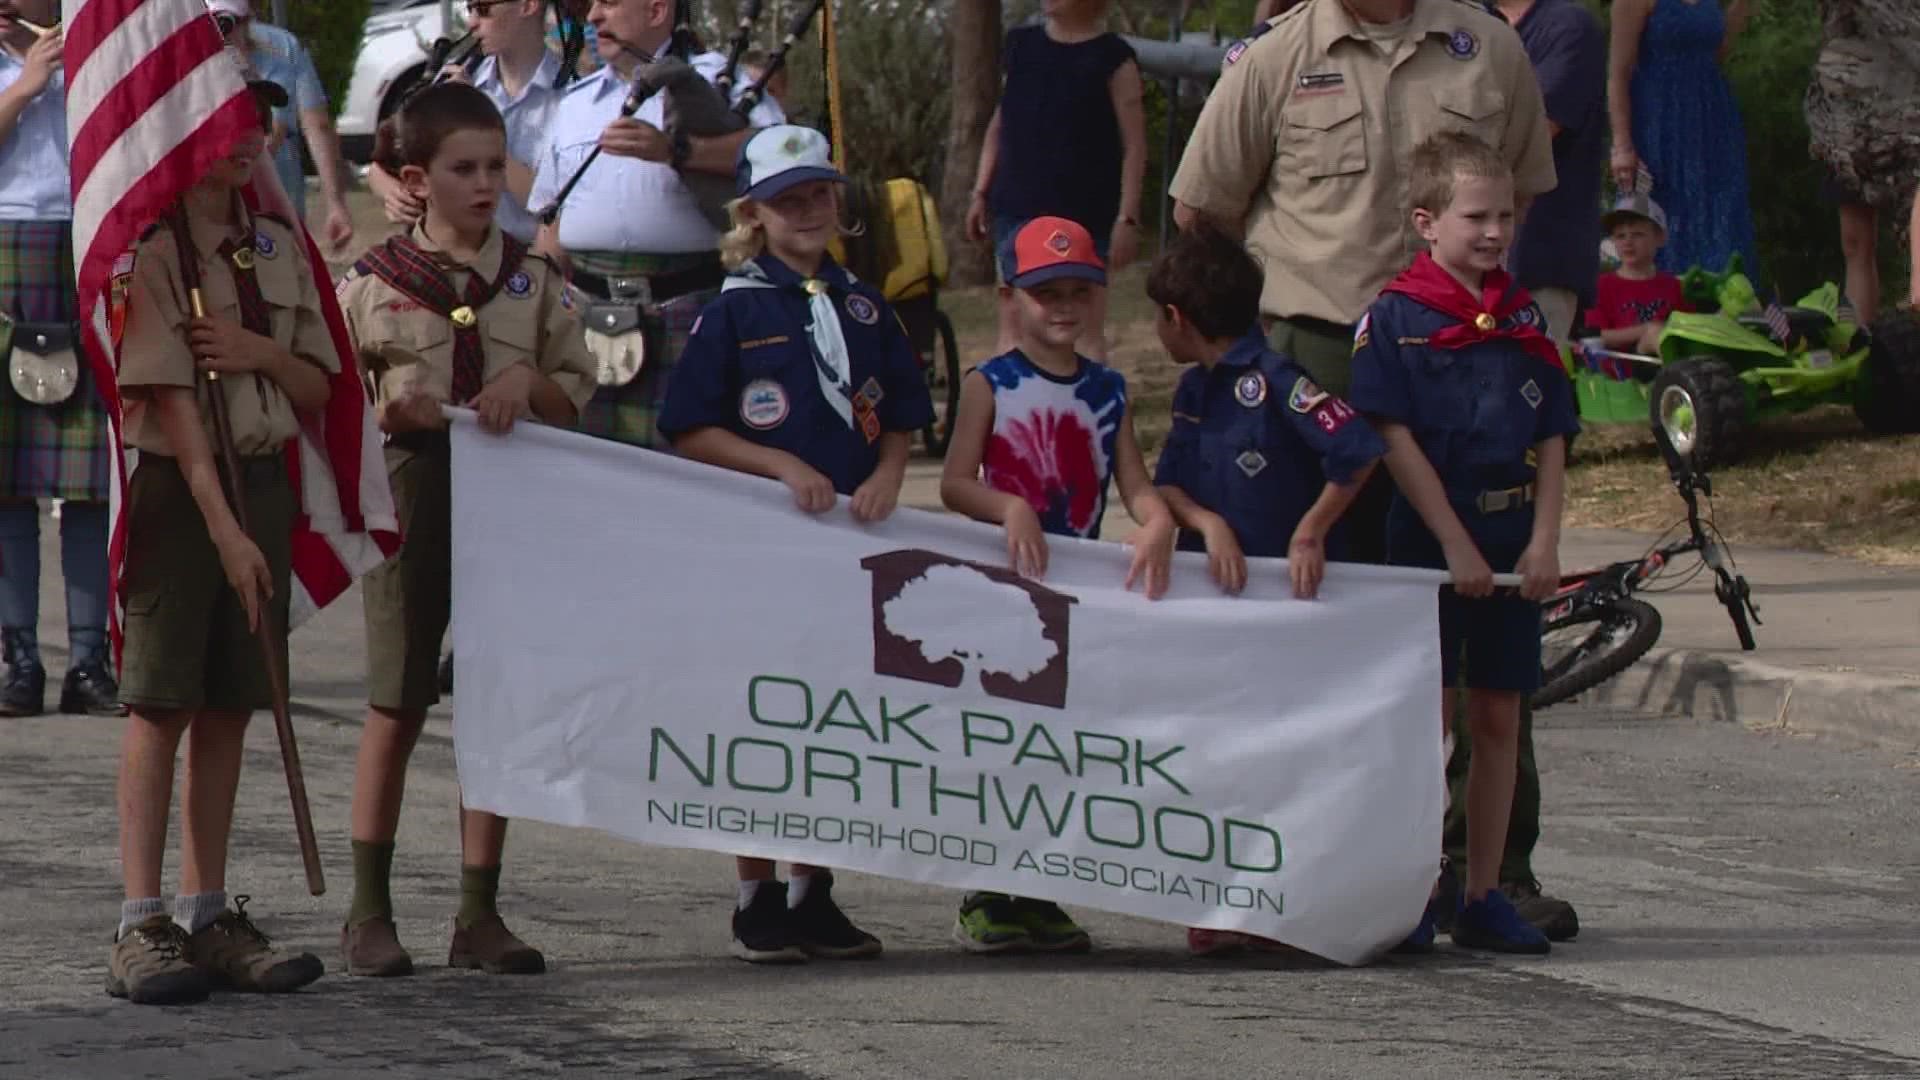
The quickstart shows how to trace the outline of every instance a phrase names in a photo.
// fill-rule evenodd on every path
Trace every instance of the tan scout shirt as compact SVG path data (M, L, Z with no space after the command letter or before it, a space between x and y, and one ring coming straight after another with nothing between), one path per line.
M1537 80L1516 32L1482 8L1459 0L1417 0L1404 37L1376 45L1339 0L1310 0L1284 14L1225 68L1199 119L1171 188L1173 197L1220 222L1243 222L1248 248L1265 266L1262 313L1272 317L1307 316L1347 325L1355 322L1392 276L1406 267L1423 245L1412 228L1408 191L1410 159L1415 146L1439 130L1467 130L1503 151L1515 174L1517 197L1524 201L1556 186L1550 132Z
M208 315L241 323L233 263L216 253L224 239L247 240L253 252L254 274L270 311L273 340L294 355L331 374L338 372L339 359L321 307L321 298L293 230L276 219L258 215L246 226L194 215L189 227L200 266L202 295ZM203 373L199 371L185 335L193 310L179 272L178 249L170 227L164 224L151 231L136 247L134 266L126 288L126 318L121 340L118 382L122 388L202 386L200 401L209 442L218 454ZM237 452L244 457L275 453L299 431L294 405L280 386L265 374L226 374L216 383L225 397ZM146 395L130 395L124 429L125 442L139 450L175 457L179 451L168 444Z
M519 271L475 314L484 345L483 384L523 361L554 381L579 410L595 391L595 364L586 348L582 325L562 275L546 258L528 254ZM340 283L339 294L353 340L373 385L378 406L418 392L448 403L452 393L454 330L450 320L425 307L378 276L355 267ZM471 265L457 263L427 236L423 225L416 225L411 236L421 250L440 258L457 293L465 290L467 275L477 271L490 281L500 273L503 255L502 233L496 226Z

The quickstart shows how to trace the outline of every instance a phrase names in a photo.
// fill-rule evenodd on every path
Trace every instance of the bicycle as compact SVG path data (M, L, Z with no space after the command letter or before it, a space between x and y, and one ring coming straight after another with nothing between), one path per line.
M1704 568L1713 571L1715 596L1726 610L1744 652L1757 648L1750 624L1763 626L1748 584L1712 519L1712 483L1706 474L1694 471L1661 432L1654 432L1676 490L1686 506L1685 520L1676 524L1642 557L1563 575L1560 588L1542 604L1542 681L1531 702L1536 709L1556 704L1603 683L1638 661L1658 640L1662 626L1659 610L1635 594L1672 591L1692 581ZM1676 558L1697 554L1700 561L1676 581L1654 590L1648 588L1668 575ZM1688 537L1671 545L1661 543L1684 525ZM1708 506L1703 520L1702 498Z

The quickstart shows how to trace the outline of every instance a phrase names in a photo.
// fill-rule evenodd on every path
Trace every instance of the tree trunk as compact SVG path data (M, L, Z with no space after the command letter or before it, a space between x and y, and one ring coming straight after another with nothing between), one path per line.
M954 4L948 17L952 77L950 126L942 195L942 214L950 255L953 285L985 284L993 280L991 245L974 243L965 237L965 218L986 132L997 102L1000 85L1001 0L967 0Z

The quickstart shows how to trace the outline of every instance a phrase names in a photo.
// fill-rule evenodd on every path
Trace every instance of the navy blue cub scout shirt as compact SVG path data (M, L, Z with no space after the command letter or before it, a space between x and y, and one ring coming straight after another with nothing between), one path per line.
M1171 429L1156 470L1155 484L1179 488L1200 505L1226 519L1246 556L1285 557L1293 532L1329 482L1344 484L1386 452L1377 432L1344 401L1321 390L1293 360L1268 348L1259 333L1242 338L1210 368L1197 365L1182 376L1175 391ZM1183 528L1178 538L1181 550L1204 551L1201 535ZM1344 531L1336 526L1327 539L1328 554L1336 559L1344 552Z
M1546 363L1511 338L1493 338L1451 350L1428 345L1429 336L1459 321L1400 293L1385 293L1375 301L1356 328L1350 395L1353 406L1369 416L1406 425L1440 478L1456 511L1473 506L1481 492L1509 489L1535 480L1534 446L1550 438L1577 434L1579 428L1572 389L1564 368ZM1509 316L1506 324L1546 325L1538 305L1530 303ZM1473 532L1478 513L1462 514L1462 522Z
M830 404L817 376L806 280L773 255L754 260L771 287L737 288L726 291L704 309L671 376L657 427L671 439L701 427L720 427L754 443L789 452L829 478L838 494L849 495L872 474L878 463L879 438L863 432L858 412L851 427ZM829 286L849 353L852 391L872 405L881 432L912 432L933 422L932 402L916 356L900 323L880 292L853 277L829 258L823 261L817 277Z

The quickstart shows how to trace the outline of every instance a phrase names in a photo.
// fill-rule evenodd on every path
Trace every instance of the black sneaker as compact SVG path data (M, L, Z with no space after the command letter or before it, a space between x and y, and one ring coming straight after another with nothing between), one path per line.
M761 882L747 909L736 909L732 917L732 933L731 950L734 956L752 963L802 963L807 955L797 943L787 905L785 884L774 881Z
M440 693L449 695L453 690L453 656L450 650L441 660L437 670L437 686Z
M44 667L31 649L32 636L24 630L7 630L0 634L0 659L7 664L4 681L0 683L0 716L9 717L37 716L43 713L46 677Z
M809 956L837 959L869 958L881 954L883 946L878 939L856 927L833 901L831 894L833 878L829 870L815 870L811 876L805 897L789 913L794 942Z
M1574 907L1567 901L1544 894L1537 880L1531 879L1507 883L1500 886L1520 915L1542 932L1551 941L1558 942L1572 940L1579 933L1579 921Z
M65 676L60 701L61 714L109 717L127 715L127 709L119 702L117 683L101 661L91 660L70 669Z

